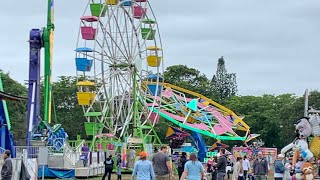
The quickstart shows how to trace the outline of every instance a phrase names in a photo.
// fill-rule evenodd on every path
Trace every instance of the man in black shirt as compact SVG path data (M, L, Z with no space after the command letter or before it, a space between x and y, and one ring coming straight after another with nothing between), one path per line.
M186 162L188 161L186 152L182 152L182 154L179 160L178 161L178 170L179 180L180 180L181 177L183 172L184 172L184 167Z
M104 163L105 165L105 172L102 178L102 180L105 180L106 176L108 176L108 180L111 180L111 174L113 169L114 163L114 161L112 159L112 155L111 155L107 158L106 159Z
M217 172L217 180L224 180L224 177L226 174L227 159L225 155L225 149L221 148L219 152L220 156L218 162L216 166Z
M2 167L1 174L1 179L4 180L11 180L12 176L12 162L10 158L11 152L8 150L7 149L4 153L4 163Z

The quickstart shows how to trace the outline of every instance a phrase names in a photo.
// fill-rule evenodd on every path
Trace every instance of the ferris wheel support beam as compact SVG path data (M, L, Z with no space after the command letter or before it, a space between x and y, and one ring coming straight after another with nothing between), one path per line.
M133 125L137 127L133 127L133 136L135 137L142 136L142 129L141 131L140 124L141 124L139 120L138 102L137 93L137 92L136 75L137 71L135 67L134 66L132 67L133 71ZM142 138L144 137L140 137Z

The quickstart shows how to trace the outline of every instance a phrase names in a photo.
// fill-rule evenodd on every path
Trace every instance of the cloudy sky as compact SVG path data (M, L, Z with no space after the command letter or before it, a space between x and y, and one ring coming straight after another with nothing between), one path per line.
M215 71L218 58L223 55L226 61L227 71L237 73L239 95L260 95L266 93L276 94L287 93L294 93L301 96L305 89L320 89L319 75L320 61L320 20L320 0L314 0L242 0L204 0L200 1L164 0L150 0L157 17L160 28L165 56L165 66L181 64L196 68L211 78ZM1 64L0 68L9 73L15 79L22 82L28 78L28 33L31 28L40 28L46 24L46 0L1 1L0 12L1 21L0 46ZM75 75L74 54L79 26L79 21L88 0L55 0L55 33L54 46L53 73L54 78L61 75Z

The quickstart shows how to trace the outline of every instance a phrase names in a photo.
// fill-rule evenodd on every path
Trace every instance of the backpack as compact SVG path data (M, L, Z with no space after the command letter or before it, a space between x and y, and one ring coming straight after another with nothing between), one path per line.
M106 160L106 163L104 164L108 165L112 165L112 160L110 159L111 160Z
M104 163L106 168L113 168L113 163L112 159L107 158L105 161L105 163Z
M183 163L179 157L178 162L178 168L183 168Z

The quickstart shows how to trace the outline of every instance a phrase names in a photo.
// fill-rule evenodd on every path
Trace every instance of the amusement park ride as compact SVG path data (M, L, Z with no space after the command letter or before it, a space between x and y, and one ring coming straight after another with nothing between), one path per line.
M28 97L27 114L28 125L27 134L27 146L31 145L32 140L36 139L42 136L42 134L46 136L50 135L47 142L49 144L53 137L59 131L59 128L51 128L49 124L51 121L51 73L53 37L54 24L53 23L53 13L54 7L53 0L48 0L48 8L47 23L47 27L42 29L32 29L30 32L29 42L30 44L30 55L29 68ZM43 119L41 119L40 112L40 51L43 46L45 51L44 70L44 110ZM60 131L58 135L64 135L64 132ZM44 129L48 132L41 133ZM61 127L59 125L54 127Z
M9 150L12 152L12 157L15 157L14 145L12 133L10 132L11 128L11 124L7 107L7 103L6 102L7 100L14 101L19 101L27 98L17 96L4 92L4 90L2 80L0 75L0 153L2 153L4 149Z

